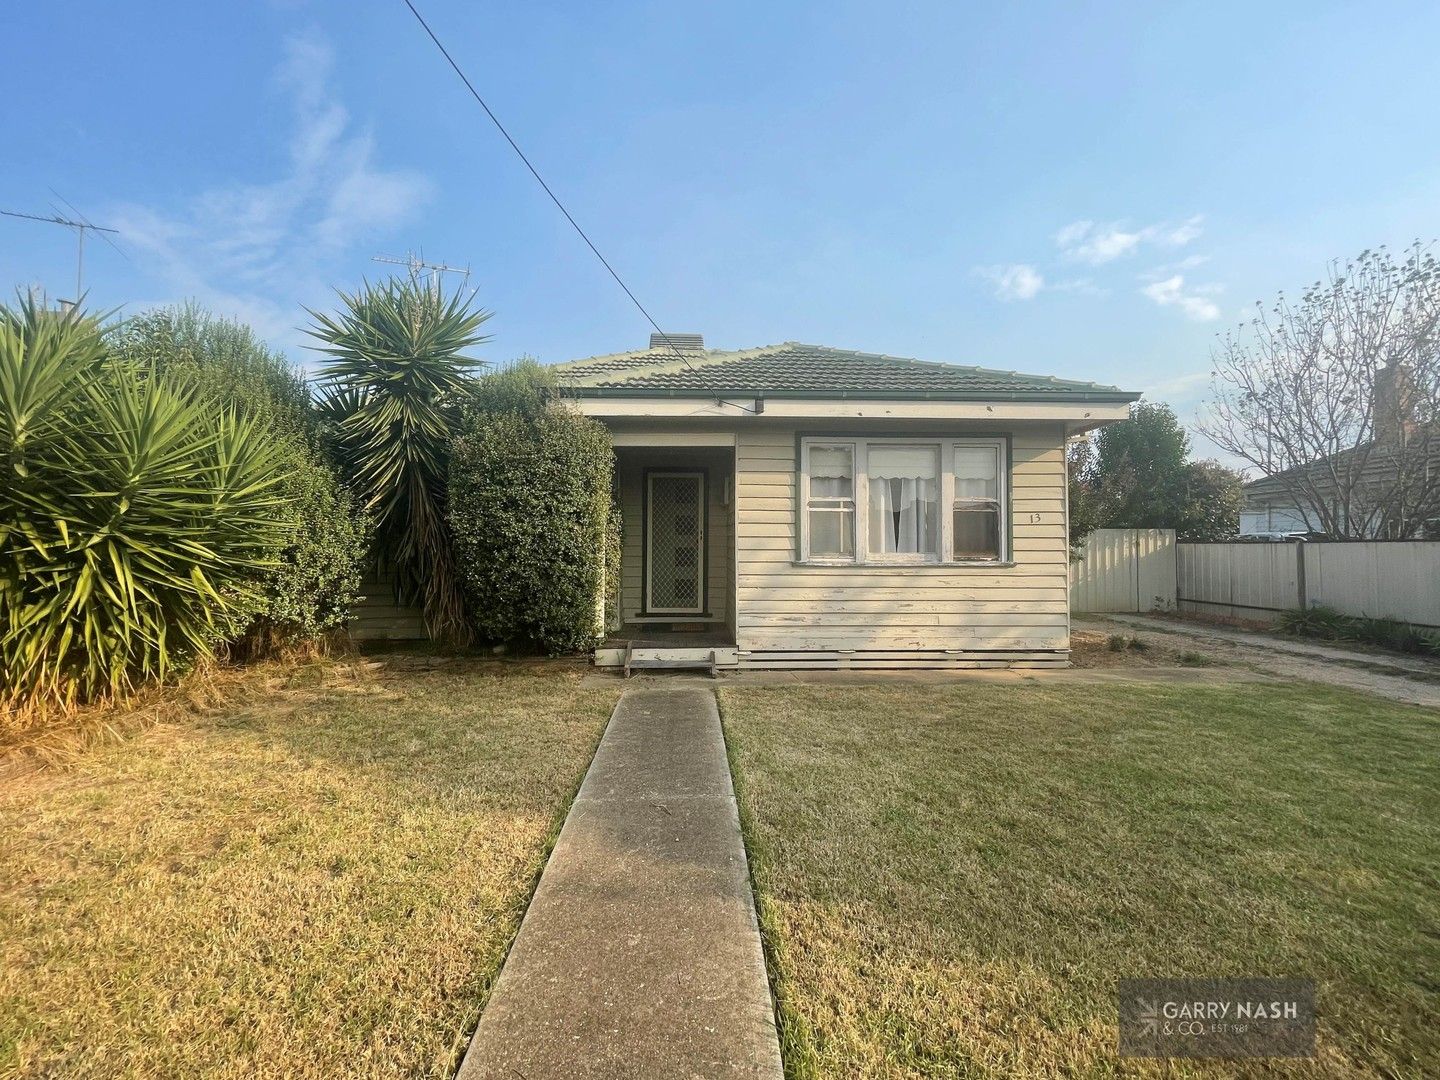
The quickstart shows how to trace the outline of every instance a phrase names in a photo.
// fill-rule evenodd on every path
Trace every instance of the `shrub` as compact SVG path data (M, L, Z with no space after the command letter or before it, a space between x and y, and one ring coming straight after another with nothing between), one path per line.
M61 705L126 693L141 682L164 677L246 626L263 605L260 584L294 531L277 488L286 479L280 450L260 422L196 397L174 377L110 352L98 320L75 311L61 314L24 300L17 308L0 308L0 610L0 657L6 706Z
M1328 640L1340 640L1344 634L1347 617L1335 609L1321 605L1305 609L1292 609L1282 612L1277 621L1277 627L1282 633Z
M549 378L539 366L530 361L483 380L467 409L452 448L450 477L451 523L462 578L477 632L486 640L538 647L554 655L593 647L600 631L596 608L606 584L604 553L614 544L611 491L613 456L609 438L601 424L558 408L549 398Z
M1350 641L1407 653L1440 654L1440 632L1412 625L1390 617L1349 616L1329 607L1318 605L1308 609L1294 609L1283 612L1277 622L1277 627L1282 633L1333 641Z
M245 632L242 648L245 653L316 637L345 625L357 603L370 541L369 521L339 477L318 411L303 375L280 354L267 348L247 326L215 317L193 305L152 311L128 322L113 338L118 355L149 367L185 386L194 399L220 402L258 424L274 442L283 477L276 492L288 505L296 528L263 585L264 602L256 620Z

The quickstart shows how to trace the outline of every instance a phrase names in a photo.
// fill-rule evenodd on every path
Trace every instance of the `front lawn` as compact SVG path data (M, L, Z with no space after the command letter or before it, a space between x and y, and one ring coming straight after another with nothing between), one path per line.
M788 1073L794 1077L1154 1076L1156 1064L1116 1058L1116 979L1129 976L1307 975L1319 980L1320 1046L1310 1062L1169 1063L1166 1075L1440 1076L1440 714L1310 685L1081 685L1058 681L1032 684L734 687L722 691L722 707L777 998Z
M323 667L312 685L303 673L240 708L154 729L127 742L88 752L74 766L7 781L0 791L0 1076L445 1077L451 1075L619 691L582 687L578 674L508 674L493 664L394 660L386 669Z

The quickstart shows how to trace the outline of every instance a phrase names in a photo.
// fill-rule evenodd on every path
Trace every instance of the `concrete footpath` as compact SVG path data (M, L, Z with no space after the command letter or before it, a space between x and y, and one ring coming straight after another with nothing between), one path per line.
M622 697L576 798L459 1072L459 1080L579 1078L665 1078L753 1077L780 1080L782 1069L744 849L716 703L708 687L628 689Z

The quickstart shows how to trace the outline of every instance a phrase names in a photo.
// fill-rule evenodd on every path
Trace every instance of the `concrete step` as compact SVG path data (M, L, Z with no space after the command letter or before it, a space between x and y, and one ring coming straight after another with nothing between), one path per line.
M597 667L625 667L628 657L631 667L683 667L708 668L713 663L717 667L734 667L738 662L738 651L734 646L726 647L713 646L697 647L641 647L631 648L611 646L595 649L594 662Z

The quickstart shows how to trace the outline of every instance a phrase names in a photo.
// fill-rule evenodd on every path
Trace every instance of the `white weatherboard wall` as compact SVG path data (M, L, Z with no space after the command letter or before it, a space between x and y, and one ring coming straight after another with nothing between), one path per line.
M1096 529L1086 537L1081 558L1070 564L1069 580L1071 609L1078 613L1123 612L1143 612L1174 607L1176 591L1176 547L1174 530L1144 529Z
M753 429L736 435L737 643L743 663L777 665L787 653L803 664L809 652L815 662L914 665L922 652L939 663L948 655L957 663L973 660L1063 662L1069 646L1063 430L1059 424L1016 427L1012 433L1013 566L796 566L796 430L788 427ZM942 433L962 436L979 430L955 425Z

